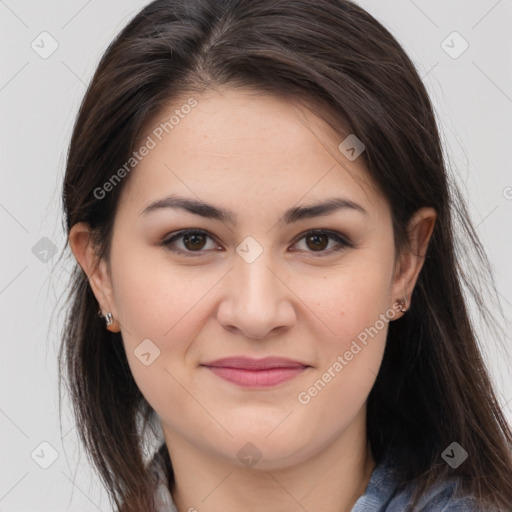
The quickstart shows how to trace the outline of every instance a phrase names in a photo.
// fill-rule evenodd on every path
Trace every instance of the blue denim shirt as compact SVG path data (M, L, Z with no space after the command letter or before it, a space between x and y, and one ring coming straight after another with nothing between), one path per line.
M398 493L396 489L399 483L398 473L394 469L392 456L387 456L374 468L364 494L360 496L350 512L403 512L411 501L411 497L415 487L411 485ZM458 484L456 479L436 485L420 498L418 505L414 508L414 512L482 512L480 508L471 497L461 498L452 498ZM150 464L150 468L155 478L156 484L154 493L157 512L178 512L168 488L165 467L162 460L159 456L155 456Z

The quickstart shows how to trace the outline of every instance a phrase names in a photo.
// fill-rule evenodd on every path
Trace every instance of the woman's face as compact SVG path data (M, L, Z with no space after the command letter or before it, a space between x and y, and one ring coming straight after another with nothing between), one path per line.
M194 108L182 108L186 100L164 112L145 133L154 140L125 185L116 215L110 257L111 276L98 297L119 322L129 364L141 392L161 418L167 441L195 446L210 455L248 465L251 455L261 468L274 468L299 463L336 441L349 446L364 430L365 404L381 364L389 321L401 317L395 302L404 296L404 282L396 272L390 206L370 183L362 159L337 149L343 139L318 118L304 109L310 130L299 118L298 107L271 97L229 89L199 98ZM167 134L156 130L178 110L182 113ZM200 233L184 236L178 232L192 229ZM178 205L192 204L196 213ZM317 206L330 202L338 207Z

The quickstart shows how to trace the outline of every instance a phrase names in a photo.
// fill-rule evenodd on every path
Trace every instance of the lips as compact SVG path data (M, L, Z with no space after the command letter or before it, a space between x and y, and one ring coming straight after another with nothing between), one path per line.
M309 367L307 364L286 358L274 357L268 357L260 359L254 359L243 357L230 357L207 362L200 365L207 368L216 375L228 381L244 387L266 387L273 386L291 379L297 376Z
M268 357L260 359L253 359L245 357L229 357L205 363L203 363L204 366L213 367L221 367L251 370L265 370L277 368L291 368L306 367L306 364L286 358L274 357Z

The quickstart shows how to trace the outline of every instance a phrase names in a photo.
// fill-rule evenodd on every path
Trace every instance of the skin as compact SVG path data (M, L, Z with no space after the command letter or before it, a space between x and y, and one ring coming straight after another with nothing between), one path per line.
M429 208L418 210L409 223L412 251L395 254L390 206L369 179L362 157L351 162L336 149L343 138L319 118L294 104L247 90L222 89L197 98L198 105L143 159L131 174L122 193L115 220L110 261L96 259L86 223L75 224L68 237L72 251L85 272L103 313L112 312L115 320L109 330L121 331L130 367L139 388L160 417L177 480L172 494L179 511L301 510L329 512L349 511L365 490L375 463L365 435L366 401L382 361L388 323L362 349L306 404L298 402L298 394L308 390L350 347L354 339L395 305L393 322L401 318L395 303L412 294L435 221L435 212ZM270 388L249 389L227 382L199 364L214 359L238 355L259 358L271 355L288 357L311 365L295 378ZM206 218L178 209L163 209L140 215L147 204L172 194L201 200L236 213L236 224ZM308 205L338 196L359 204L367 213L347 208L287 225L277 221L289 207ZM211 236L185 245L183 237L174 241L175 248L195 253L191 256L175 253L161 243L172 234L189 227L207 231ZM330 229L348 238L353 246L341 247L334 238L320 238L320 250L304 236L311 229ZM254 238L264 251L254 262L248 264L235 250L248 235ZM147 367L133 353L143 339L150 339L161 351L159 356ZM236 454L250 441L262 456L251 468L244 464ZM153 123L144 135L182 104L176 103Z

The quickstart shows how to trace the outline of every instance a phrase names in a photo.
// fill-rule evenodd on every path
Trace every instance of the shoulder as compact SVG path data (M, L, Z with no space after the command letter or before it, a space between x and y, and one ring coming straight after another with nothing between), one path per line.
M382 462L375 467L364 495L359 498L350 512L404 512L412 502L412 497L416 488L416 484L410 484L404 487L400 485L400 477L392 456L388 455ZM466 495L461 495L460 481L456 479L451 479L446 481L438 482L427 490L418 500L418 503L413 512L482 512L482 508L473 497ZM497 512L491 510L487 512Z
M442 482L431 488L420 497L415 512L482 512L481 508L474 497L468 496L462 496L458 493L459 483L456 479L451 481ZM404 490L394 495L390 501L389 506L383 510L390 512L397 512L400 510L405 510L405 506L412 501L411 498L416 486L411 485Z

